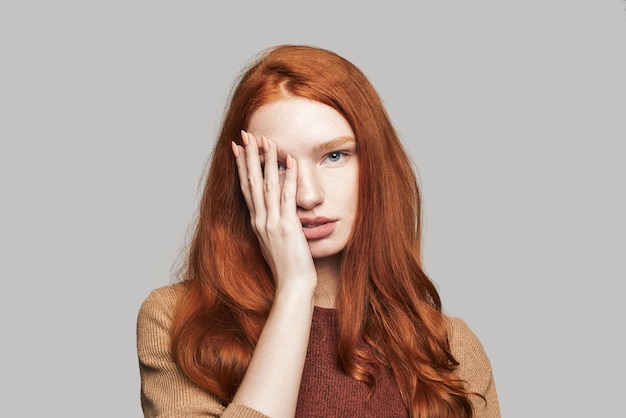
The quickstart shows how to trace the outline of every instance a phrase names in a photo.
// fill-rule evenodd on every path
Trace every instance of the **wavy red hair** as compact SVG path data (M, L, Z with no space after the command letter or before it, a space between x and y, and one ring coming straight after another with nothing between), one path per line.
M471 417L472 407L463 384L454 373L457 363L450 352L440 298L434 285L424 272L421 263L421 231L420 192L414 168L373 86L358 68L333 52L315 47L285 45L268 49L246 69L232 92L210 163L196 224L183 273L187 291L177 309L172 328L172 348L176 361L192 380L227 403L231 400L245 372L273 301L274 284L251 227L247 208L240 190L238 175L231 149L231 141L240 142L240 131L246 128L251 114L262 105L285 95L300 96L321 102L337 110L350 124L357 140L360 166L358 206L353 233L344 252L337 306L339 341L338 358L344 371L355 378L367 382L375 391L375 378L367 370L380 364L390 368L397 381L407 409L412 417ZM355 348L361 337L374 348L378 358L369 358Z

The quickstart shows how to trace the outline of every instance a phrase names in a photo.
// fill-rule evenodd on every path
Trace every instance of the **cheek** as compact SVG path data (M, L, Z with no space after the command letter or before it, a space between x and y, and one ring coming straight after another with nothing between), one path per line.
M356 210L358 203L358 184L355 180L347 182L341 183L340 187L337 191L337 195L342 197L339 199L341 199L343 206L352 211Z
M330 199L340 206L342 208L346 210L355 211L358 203L358 173L356 169L352 169L350 170L334 171L324 179L324 186L326 199Z
M347 192L351 197L352 203L355 210L358 204L359 188L359 181L358 170L355 170L351 177L349 182L347 185L348 189Z

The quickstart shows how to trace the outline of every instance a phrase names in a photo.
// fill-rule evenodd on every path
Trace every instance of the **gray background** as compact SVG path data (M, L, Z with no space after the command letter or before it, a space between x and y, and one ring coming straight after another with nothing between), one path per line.
M624 159L626 92L626 2L614 0L441 1L379 2L367 7L363 2L288 2L130 1L3 2L0 6L0 199L2 372L1 416L139 417L139 380L135 349L135 317L141 302L153 288L168 284L198 199L198 187L229 89L240 68L264 47L281 43L313 44L332 49L356 63L376 85L419 170L425 202L425 267L440 289L446 313L464 318L481 339L492 361L504 418L617 416L623 404L624 311L619 282L625 280Z

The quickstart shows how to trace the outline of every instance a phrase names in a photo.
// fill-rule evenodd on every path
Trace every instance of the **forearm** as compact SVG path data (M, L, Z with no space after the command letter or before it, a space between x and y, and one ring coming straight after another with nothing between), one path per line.
M274 418L283 417L293 417L295 413L300 383L308 345L313 309L312 293L291 291L285 291L277 294L273 307L257 344L245 376L233 400L234 403L245 405Z

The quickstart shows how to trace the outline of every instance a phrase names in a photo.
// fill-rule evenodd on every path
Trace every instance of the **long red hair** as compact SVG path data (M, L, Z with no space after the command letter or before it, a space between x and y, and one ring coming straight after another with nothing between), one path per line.
M457 362L451 354L438 292L421 267L421 230L420 193L414 168L373 86L358 68L333 52L314 47L284 45L267 50L244 71L233 91L212 156L195 227L183 273L187 290L177 309L172 328L172 351L181 369L195 382L227 403L231 400L243 377L272 304L275 290L272 277L251 227L247 208L240 190L238 175L230 141L240 142L240 130L246 129L250 116L258 107L285 94L300 96L321 102L335 109L348 121L356 137L359 155L358 207L354 229L343 256L340 286L337 298L337 315L339 338L338 358L344 371L352 377L367 382L375 391L375 379L368 365L389 367L398 383L407 410L414 417L471 417L472 407L463 384L454 373ZM355 348L362 337L373 348L378 358L370 358Z

